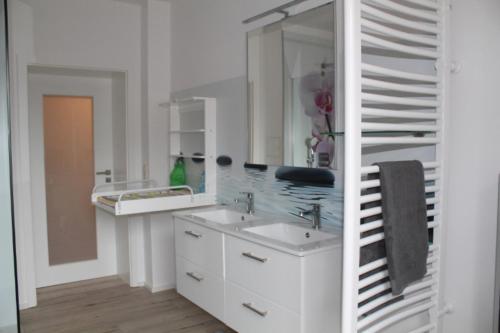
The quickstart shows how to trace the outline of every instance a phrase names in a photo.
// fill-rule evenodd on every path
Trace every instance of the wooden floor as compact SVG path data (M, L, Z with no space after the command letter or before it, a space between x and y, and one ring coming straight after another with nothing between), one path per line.
M23 333L121 333L129 332L150 333L235 333L220 322L178 294L173 290L152 294L144 288L131 288L116 277L112 277L40 289L38 289L38 307L21 312L21 324Z

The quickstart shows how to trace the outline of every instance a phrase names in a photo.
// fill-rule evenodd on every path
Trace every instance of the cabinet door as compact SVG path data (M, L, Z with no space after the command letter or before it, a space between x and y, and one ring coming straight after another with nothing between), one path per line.
M240 285L249 290L258 294L291 310L296 313L300 313L301 293L301 258L286 254L254 243L227 236L226 239L226 261L227 279Z
M215 275L222 278L224 275L224 268L223 235L222 233L209 229L179 218L175 218L175 241L176 255L181 256L186 259L203 268Z
M226 282L226 309L225 320L227 325L240 333L297 333L301 332L299 316L296 314L265 299L230 282Z
M217 277L211 273L197 265L196 265L181 257L177 256L176 260L177 288L178 293L179 293L197 305L215 317L222 321L224 320L224 282L221 278Z

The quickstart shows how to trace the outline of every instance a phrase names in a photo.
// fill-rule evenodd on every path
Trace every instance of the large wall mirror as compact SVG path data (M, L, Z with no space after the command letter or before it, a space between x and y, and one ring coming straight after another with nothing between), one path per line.
M338 63L336 16L334 3L329 3L252 31L247 34L249 143L249 162L255 164L317 168L321 168L334 170L338 168L341 152L339 138L343 120L337 87L339 80L337 73Z

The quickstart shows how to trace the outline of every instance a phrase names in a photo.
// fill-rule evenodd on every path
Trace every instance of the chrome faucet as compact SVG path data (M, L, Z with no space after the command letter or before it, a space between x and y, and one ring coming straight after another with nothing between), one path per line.
M243 198L238 198L233 201L238 204L241 203L245 203L246 205L246 210L247 214L253 215L255 212L255 206L254 197L254 193L250 192L243 192L239 193L246 196Z
M321 205L319 204L312 204L312 209L299 212L299 216L304 218L305 216L310 215L312 216L312 227L317 230L321 228Z

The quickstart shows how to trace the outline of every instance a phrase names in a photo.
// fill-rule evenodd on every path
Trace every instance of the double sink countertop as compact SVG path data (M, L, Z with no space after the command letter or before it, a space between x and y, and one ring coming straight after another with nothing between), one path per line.
M342 233L340 229L329 226L324 226L319 230L313 229L311 224L303 219L290 216L275 216L271 214L263 214L249 215L238 211L228 206L215 206L215 207L177 212L173 214L174 216L213 230L274 249L292 255L302 257L336 248L342 249Z

